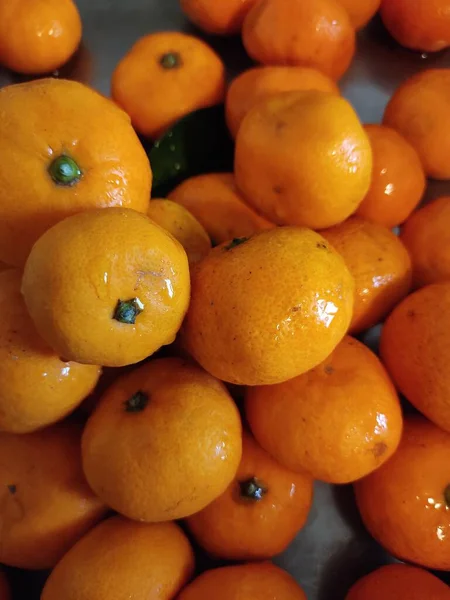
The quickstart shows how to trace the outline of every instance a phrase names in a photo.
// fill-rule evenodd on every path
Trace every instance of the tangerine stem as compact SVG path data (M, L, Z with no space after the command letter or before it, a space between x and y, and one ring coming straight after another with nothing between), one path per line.
M82 171L74 159L67 155L63 154L55 158L51 163L48 169L48 171L52 179L57 185L66 186L72 186L79 182L82 176Z
M262 481L255 477L252 477L244 481L239 482L240 489L240 493L241 497L247 500L256 501L256 502L261 501L268 492L268 488Z
M134 413L141 412L145 409L148 404L149 400L149 395L140 390L134 394L124 403L126 412Z

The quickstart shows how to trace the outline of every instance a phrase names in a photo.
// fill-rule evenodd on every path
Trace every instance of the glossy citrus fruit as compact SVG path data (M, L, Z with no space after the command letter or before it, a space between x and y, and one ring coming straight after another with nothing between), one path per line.
M130 208L147 213L151 184L151 172L148 159L130 123L128 116L110 101L82 84L72 81L53 79L42 79L0 89L0 163L4 166L0 171L0 261L10 264L23 266L33 245L46 230L67 216L90 209L111 206Z
M235 138L243 119L250 110L262 100L279 93L298 90L316 90L339 94L339 88L331 78L316 69L308 67L284 66L268 66L264 67L256 67L245 71L233 80L228 90L226 98L226 117L228 126L233 137Z
M413 268L413 285L418 287L442 281L450 281L450 197L441 197L412 214L403 226L400 237L410 254Z
M271 223L259 215L245 203L237 188L233 174L229 173L212 173L188 178L171 192L168 197L188 209L203 226L208 233L214 245L240 237L250 236L259 231L274 227Z
M412 275L411 260L406 249L397 236L384 226L356 217L352 217L343 223L327 230L320 232L331 245L340 253L355 281L355 299L353 316L349 332L358 333L367 329L382 321L391 311L410 291Z
M248 202L259 212L271 221L280 225L301 225L316 229L329 227L343 221L354 212L369 190L372 168L372 153L369 140L354 110L346 100L335 94L316 91L297 91L280 94L262 101L249 112L242 122L236 141L235 170L236 182Z
M306 595L293 578L286 572L269 562L253 563L224 567L208 571L199 576L182 591L176 600L209 600L213 598L217 600L251 600L256 597L260 600L306 600Z
M0 487L4 490L0 510L0 524L2 535L0 550L0 563L27 569L45 569L53 567L81 536L94 526L106 512L106 507L95 497L85 481L82 470L80 448L81 428L63 423L32 434L18 435L0 432Z
M146 216L130 209L108 208L78 214L64 220L45 233L35 245L26 264L22 287L26 304L39 332L61 357L79 362L107 366L121 366L138 362L149 356L162 346L173 342L189 304L189 268L186 254L180 243Z
M356 214L366 219L390 228L397 226L404 222L419 204L425 191L426 179L420 159L414 148L401 135L391 128L381 125L366 125L365 129L371 143L373 155L373 168L371 185L366 196L357 209Z
M201 511L187 519L187 526L199 544L212 555L231 560L250 560L270 558L284 551L305 524L312 503L313 481L309 475L293 473L275 462L255 441L249 434L245 434L243 440L243 451L241 463L234 480L223 494Z
M368 23L377 12L380 6L381 0L339 0L339 2L347 11L349 15L351 23L355 29L360 29Z
M260 0L253 7L245 18L242 33L244 46L251 57L258 62L267 65L297 65L317 68L334 79L339 79L347 70L355 52L355 33L346 10L335 0Z
M182 205L173 201L164 199L152 199L147 213L150 218L177 239L186 251L188 259L190 265L194 264L206 256L209 252L211 248L211 241L205 229L195 217Z
M79 600L88 598L94 600L121 600L125 598L136 600L173 600L179 591L191 578L194 568L194 558L193 551L188 540L180 528L174 523L151 524L137 523L117 516L104 521L79 541L64 557L52 572L42 592L41 600Z
M298 377L278 385L247 388L245 406L246 417L257 440L273 457L288 468L298 472L307 471L316 479L339 484L352 482L370 473L390 458L399 445L402 429L402 417L400 405L395 389L379 360L368 348L353 338L346 337L326 360L314 369Z
M447 0L382 0L380 12L383 22L390 33L401 45L414 50L430 52L440 51L450 46L450 19L449 6Z
M241 421L238 410L224 385L196 366L179 359L160 359L148 363L129 375L117 380L106 393L88 422L83 436L82 449L84 470L90 486L103 500L118 512L132 519L155 522L183 518L199 511L223 493L235 476L241 459L242 445Z
M30 432L47 426L61 419L74 410L94 388L100 375L100 368L96 366L83 365L61 359L39 336L27 311L21 293L21 273L13 268L0 273L0 309L2 317L0 321L0 378L2 382L0 389L0 431L19 433Z
M426 570L411 565L399 564L390 564L382 567L362 578L353 586L347 595L345 600L378 600L382 598L386 600L450 600L450 589L446 584Z
M430 69L417 73L408 79L396 90L388 104L384 116L383 123L395 129L405 137L417 151L419 155L427 175L433 178L445 180L450 179L450 69Z
M118 64L113 74L111 91L113 99L130 115L133 124L137 131L146 136L157 138L178 119L198 109L221 103L225 95L225 67L218 55L204 42L198 38L180 32L160 32L145 36L137 41L128 53Z
M183 11L190 21L204 31L210 34L221 35L232 35L240 32L246 14L257 0L213 0L181 0L180 3Z
M450 326L450 281L427 286L407 297L402 303L398 305L387 320L382 332L380 350L382 359L398 388L416 408L438 425L450 432L450 372L448 368L450 353L450 341L447 333Z
M27 74L36 74L49 73L64 65L76 51L81 40L82 30L82 22L74 0L32 0L24 2L20 0L8 0L0 4L0 64L12 70Z
M450 461L450 434L442 430L421 417L406 417L403 437L399 448L392 458L378 470L355 484L355 490L358 507L365 525L374 538L389 552L399 559L433 569L450 570L450 538L448 534L450 527L450 490L448 466Z
M325 359L345 335L352 316L353 296L353 281L342 259L319 234L307 229L285 227L259 233L248 239L240 238L217 247L193 269L191 303L183 328L183 338L188 352L208 371L223 381L244 385L263 385L285 381L312 368Z

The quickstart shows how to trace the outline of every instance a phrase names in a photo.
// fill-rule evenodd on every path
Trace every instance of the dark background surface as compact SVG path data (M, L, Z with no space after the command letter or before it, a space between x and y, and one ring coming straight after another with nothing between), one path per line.
M332 487L318 482L315 489L315 501L308 523L287 552L275 561L290 572L301 584L310 600L343 600L349 587L357 578L390 560L364 530L354 503L351 487ZM72 78L89 84L108 96L111 75L116 64L138 38L150 32L176 29L198 34L185 20L179 9L177 0L77 0L84 23L83 44L74 59L60 71L59 76ZM450 66L450 52L428 56L410 52L399 47L388 37L379 21L375 19L359 36L358 51L351 69L341 83L342 92L352 103L365 123L380 121L387 101L393 91L405 78L424 68ZM243 49L239 39L206 39L225 59L231 77L251 64ZM38 600L46 573L25 574L19 571L10 570L15 589L15 600ZM427 193L428 199L450 192L450 184L432 182ZM0 85L21 81L20 77L0 71ZM201 567L210 566L204 556L200 561ZM370 340L376 339L376 334L371 333Z

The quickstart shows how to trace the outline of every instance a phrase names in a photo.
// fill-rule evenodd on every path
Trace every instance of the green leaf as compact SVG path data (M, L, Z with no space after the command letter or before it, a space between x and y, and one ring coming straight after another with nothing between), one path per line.
M176 186L189 177L201 174L215 172L233 171L234 146L226 124L224 106L218 105L191 113L179 121L149 149L147 141L143 142L148 154L152 168L154 176L152 197L164 197Z

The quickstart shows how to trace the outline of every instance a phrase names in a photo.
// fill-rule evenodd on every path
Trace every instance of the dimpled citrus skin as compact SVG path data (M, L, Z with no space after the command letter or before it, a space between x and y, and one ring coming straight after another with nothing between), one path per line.
M80 450L81 428L73 425L60 424L32 434L20 435L0 433L0 487L2 491L2 500L0 510L0 526L2 534L2 542L0 548L0 561L5 564L26 569L51 569L73 545L82 536L98 522L106 512L106 507L93 493L87 485L82 471Z
M442 581L424 569L404 564L390 564L377 569L359 580L351 589L344 600L378 600L382 598L386 600L450 600L450 588Z
M162 346L173 342L188 307L190 290L188 261L184 249L170 234L154 223L146 216L129 209L108 208L78 214L59 223L41 237L35 245L26 264L22 287L26 304L39 332L60 356L80 362L105 366L121 366L138 362L149 356ZM142 310L133 323L120 322L115 316L119 301L126 302L135 298Z
M329 77L316 69L308 67L284 66L267 66L265 67L256 67L243 72L233 80L228 90L226 98L226 117L228 126L233 137L235 138L244 117L257 103L266 98L284 92L298 90L316 90L339 94L339 89L336 83Z
M182 591L177 600L219 600L251 600L255 598L259 600L306 600L306 595L293 578L286 572L269 562L253 563L224 567L208 571L199 576Z
M376 356L365 346L353 338L346 337L326 360L314 369L298 377L278 385L248 388L246 392L245 409L247 420L258 442L283 465L295 471L307 471L316 479L337 484L349 483L367 475L389 459L398 447L402 430L402 417L400 405L396 392L385 370Z
M117 516L104 521L78 542L65 556L52 572L43 590L41 600L48 600L119 600L130 597L134 600L173 600L179 591L191 578L194 568L194 554L189 542L180 528L174 523L152 524L137 523Z
M365 130L368 135L372 146L373 158L373 169L371 186L363 201L359 206L356 212L357 215L390 228L397 226L404 222L418 205L423 197L426 185L425 174L419 156L409 142L393 129L382 125L372 125L365 125Z
M192 294L190 307L182 330L186 349L206 370L222 380L243 385L263 385L285 381L312 368L325 359L345 335L352 316L354 283L342 259L319 234L304 228L287 227L274 229L254 235L246 241L240 240L217 247L192 270Z
M436 52L450 46L450 15L447 0L382 0L380 14L385 26L390 33L401 45L411 49L430 52Z
M255 61L268 65L292 65L313 67L338 80L348 69L355 51L355 33L346 10L336 0L260 0L249 12L244 22L242 33L244 46L249 54Z
M439 426L450 432L450 373L448 366L450 355L450 341L447 334L450 324L450 282L444 282L427 286L409 296L395 308L385 323L381 337L380 351L382 359L397 387L418 410Z
M0 310L2 317L0 321L0 378L2 382L0 389L0 431L7 431L15 433L27 433L47 426L65 417L91 393L100 376L100 368L96 366L83 365L72 362L64 362L39 336L28 313L20 291L22 275L20 271L13 269L0 272Z
M133 519L154 522L183 518L200 510L224 492L236 474L242 454L242 436L240 414L224 385L195 365L179 359L161 359L148 363L129 375L118 379L105 394L87 424L82 441L82 450L84 470L92 489L115 510ZM148 402L134 411L129 409L127 403L137 393L144 394Z
M450 179L450 69L428 69L415 74L400 85L391 98L387 106L382 123L398 131L408 140L418 153L427 175L435 179L444 180Z
M351 217L345 222L327 230L321 231L322 235L342 256L355 282L355 299L353 316L349 331L353 333L358 333L371 327L382 321L390 312L410 291L412 276L411 260L405 247L396 235L384 226L364 220L359 217Z
M426 285L443 281L450 281L450 197L447 196L434 200L411 215L402 228L400 238L407 248L411 256L413 269L413 283L415 287L421 287Z
M181 8L186 15L194 24L207 33L218 35L232 35L238 33L241 29L245 16L256 1L257 0L216 0L212 3L211 0L180 0Z
M449 492L450 434L437 427L422 417L410 416L405 419L405 426L401 444L392 458L379 469L355 484L356 499L363 522L371 534L389 553L402 560L432 569L443 570L450 570L450 538L448 534L450 527Z
M244 119L237 135L235 157L235 170L236 182L249 204L271 221L280 225L301 225L316 229L329 227L343 221L354 212L365 196L370 186L372 163L372 153L369 140L352 107L346 100L337 95L318 91L293 91L266 99L253 108Z
M34 0L27 2L20 0L8 0L0 4L0 64L12 70L26 74L36 74L49 73L64 65L76 51L81 40L82 30L82 22L75 3L71 0Z
M366 25L378 11L381 0L339 0L339 2L347 11L354 29L360 29Z
M226 87L225 74L225 67L220 57L205 42L193 36L178 32L161 32L145 36L137 41L128 53L118 64L112 76L111 89L112 98L130 115L134 127L143 135L156 138L163 134L175 121L196 110L223 102ZM168 54L176 56L177 66L166 67L161 63Z
M235 479L223 494L201 511L187 519L186 524L198 543L212 555L231 560L250 560L270 558L284 551L305 524L312 503L313 491L313 479L305 473L294 473L277 463L256 442L250 434L245 433L243 440L243 450L242 459ZM262 499L245 493L242 488L243 483L253 480L264 488Z
M194 264L208 254L211 248L211 242L209 237L203 226L199 222L189 211L180 204L169 200L161 199L152 199L147 215L160 226L166 230L180 242L186 252L190 265Z
M190 211L205 228L215 245L239 237L249 236L259 231L274 227L274 225L259 215L245 203L236 186L234 175L230 173L213 173L190 177L169 193L168 198L180 204Z
M132 127L128 116L110 101L91 89L77 82L57 79L44 79L6 87L0 89L0 165L0 261L22 267L34 243L49 228L66 217L85 210L110 206L130 208L146 213L148 207L152 177L148 159ZM67 186L55 183L48 171L53 161L61 155L69 155L83 172L79 181Z

